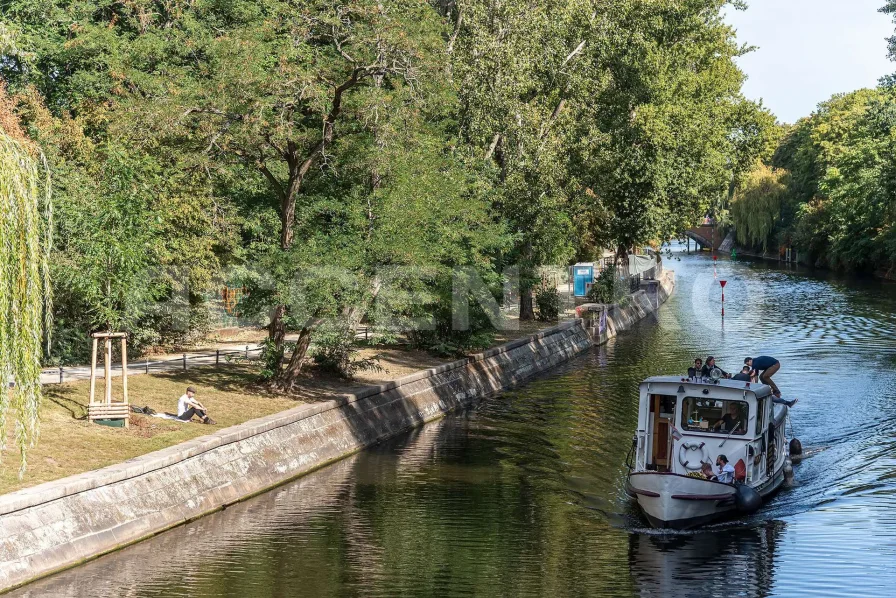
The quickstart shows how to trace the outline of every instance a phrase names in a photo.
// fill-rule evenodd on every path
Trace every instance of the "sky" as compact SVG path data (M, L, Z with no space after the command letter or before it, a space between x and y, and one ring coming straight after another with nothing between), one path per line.
M876 85L880 77L896 72L896 63L888 60L886 38L894 34L895 27L889 16L877 12L885 0L747 0L749 8L745 11L728 10L727 19L737 30L739 42L759 47L754 52L737 60L748 77L743 90L748 99L764 99L764 104L783 122L791 123L812 113L818 104L834 95Z

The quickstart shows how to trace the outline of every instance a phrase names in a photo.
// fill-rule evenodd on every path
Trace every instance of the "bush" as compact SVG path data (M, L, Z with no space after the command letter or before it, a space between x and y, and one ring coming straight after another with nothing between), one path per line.
M412 344L443 356L461 356L488 348L493 344L496 332L493 320L501 317L500 308L496 314L482 305L490 299L496 303L499 296L498 291L490 286L471 289L468 293L468 320L464 328L456 328L454 320L454 298L451 276L438 277L431 286L430 291L433 295L427 305L422 305L430 322L428 329L414 329L408 334Z
M597 303L610 304L619 303L626 295L626 285L618 278L616 266L612 265L601 271L597 279L589 291L587 297L590 302Z
M537 312L536 316L539 321L556 321L560 315L561 307L561 298L556 286L551 284L546 278L542 278L541 282L535 291L535 300Z
M354 330L341 323L326 323L314 332L312 345L309 352L317 366L324 370L332 372L346 378L350 378L359 371L370 370L381 371L377 357L365 358L358 358L359 351L355 345L354 338Z

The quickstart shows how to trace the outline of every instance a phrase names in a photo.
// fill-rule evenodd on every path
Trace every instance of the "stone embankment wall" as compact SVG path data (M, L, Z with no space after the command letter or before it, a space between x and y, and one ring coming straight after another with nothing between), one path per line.
M0 592L141 540L254 495L344 457L363 448L464 407L488 395L520 383L567 360L623 330L656 309L671 292L675 281L669 272L660 283L648 283L623 307L609 305L606 329L598 334L592 314L473 356L325 402L306 405L239 425L119 464L0 496Z

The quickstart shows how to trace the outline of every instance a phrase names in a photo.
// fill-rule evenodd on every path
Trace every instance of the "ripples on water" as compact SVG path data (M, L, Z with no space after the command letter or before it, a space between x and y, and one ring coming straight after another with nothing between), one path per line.
M896 582L896 342L896 286L817 277L758 264L719 262L717 276L727 280L725 324L721 327L719 287L707 257L691 256L666 264L677 271L678 289L656 319L530 384L341 462L253 500L25 588L17 596L441 596L482 595L531 596L704 596L889 595ZM809 457L796 468L797 486L783 491L753 518L686 533L661 534L647 528L622 491L623 464L637 420L637 382L650 375L682 372L696 356L714 354L722 367L735 372L746 355L772 354L783 362L776 379L786 394L800 398L792 423Z

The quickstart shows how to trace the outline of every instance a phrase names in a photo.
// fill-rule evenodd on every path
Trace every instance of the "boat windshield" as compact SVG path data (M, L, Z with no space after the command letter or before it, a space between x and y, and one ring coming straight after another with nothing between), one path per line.
M726 434L741 435L746 434L749 415L749 405L743 401L712 399L701 397L686 397L682 404L682 411L681 424L684 430L698 432L713 432Z

